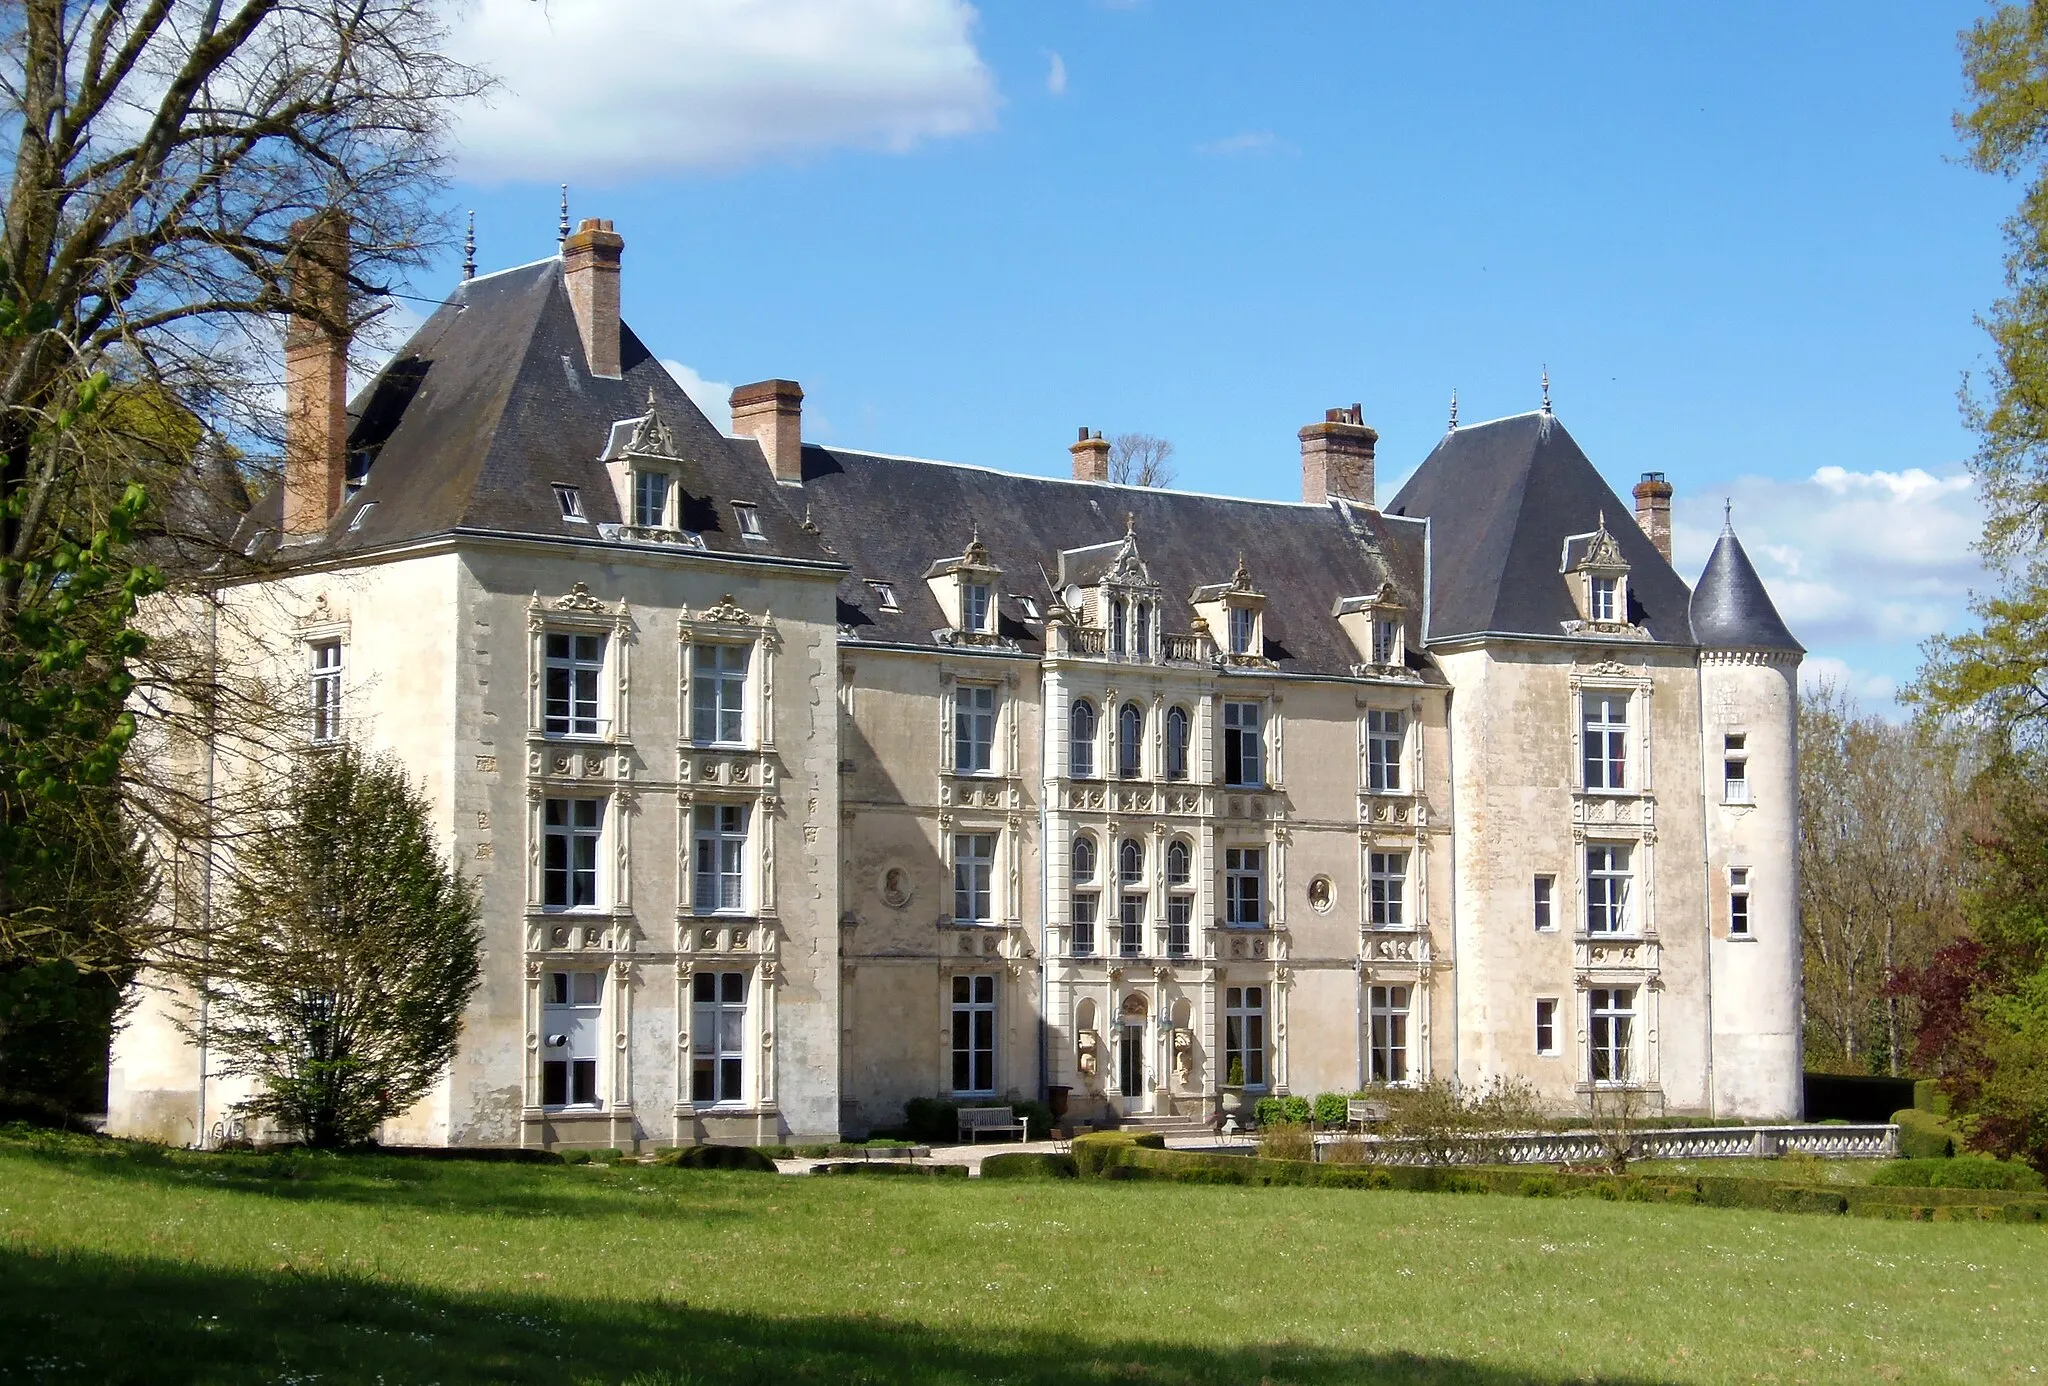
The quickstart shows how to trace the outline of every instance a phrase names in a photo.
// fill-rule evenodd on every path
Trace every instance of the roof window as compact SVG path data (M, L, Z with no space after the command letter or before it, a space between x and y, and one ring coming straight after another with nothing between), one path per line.
M867 584L875 594L879 608L884 611L894 612L900 610L894 584L886 581L869 580Z
M573 521L588 523L581 503L579 487L557 483L552 485L552 489L558 502L563 518Z
M740 533L743 538L751 540L764 540L757 506L753 503L735 501L733 505Z
M1041 610L1036 600L1031 596L1020 594L1015 594L1015 599L1019 604L1027 619L1035 621L1041 619L1042 615Z
M378 504L376 500L364 502L357 510L347 527L350 532L360 530L370 514Z

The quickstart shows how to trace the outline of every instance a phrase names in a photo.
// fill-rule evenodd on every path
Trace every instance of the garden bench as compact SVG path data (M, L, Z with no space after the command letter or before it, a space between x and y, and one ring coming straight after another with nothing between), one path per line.
M1357 1126L1362 1133L1366 1126L1384 1124L1389 1118L1388 1104L1382 1101L1365 1099L1348 1099L1346 1106L1346 1127Z
M987 1107L964 1107L957 1110L959 1136L973 1145L982 1132L1016 1131L1021 1142L1028 1141L1028 1117L1021 1121L1010 1106L991 1106Z

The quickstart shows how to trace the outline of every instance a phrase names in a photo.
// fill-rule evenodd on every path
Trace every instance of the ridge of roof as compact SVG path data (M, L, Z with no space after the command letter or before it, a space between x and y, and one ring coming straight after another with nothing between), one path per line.
M806 441L805 448L816 447L826 452L893 462L907 462L1017 479L1145 494L1171 494L1238 503L1276 506L1305 511L1316 511L1326 508L1323 503L1240 496L1190 490L1174 487L1161 487L1105 481L1088 481L1066 476L1017 470L859 448L848 448Z

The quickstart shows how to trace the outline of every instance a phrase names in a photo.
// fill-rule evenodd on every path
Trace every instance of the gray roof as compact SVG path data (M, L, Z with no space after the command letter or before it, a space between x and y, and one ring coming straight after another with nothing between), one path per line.
M591 376L557 259L464 282L428 319L351 405L351 450L376 450L365 487L339 511L324 538L304 551L310 557L352 552L461 529L598 542L596 526L623 520L601 457L617 421L646 415L651 397L683 460L678 500L682 527L699 532L709 552L831 561L788 507L757 453L721 436L631 329L621 328L622 379ZM273 544L282 500L275 487L254 506L243 531L267 530ZM764 537L742 540L731 506L735 500L756 502ZM565 519L552 488L557 483L578 487L588 524ZM373 501L376 507L353 529L356 512Z
M1386 508L1389 515L1427 517L1431 523L1431 605L1429 637L1432 641L1482 633L1557 636L1579 615L1562 562L1568 537L1594 532L1603 519L1629 565L1629 619L1661 642L1692 644L1688 587L1634 520L1633 509L1613 492L1564 427L1549 413L1531 413L1458 428L1445 436Z
M946 621L923 576L932 559L960 553L975 526L999 569L998 633L1032 655L1043 651L1043 625L1027 621L1018 594L1046 600L1063 555L1074 565L1074 550L1118 543L1131 525L1139 555L1162 592L1162 630L1184 633L1195 615L1187 603L1198 585L1228 582L1242 553L1256 587L1265 594L1266 654L1283 673L1347 674L1362 658L1331 613L1336 598L1375 592L1388 581L1405 597L1411 648L1419 648L1423 527L1339 503L1326 506L1238 500L1183 492L996 472L964 466L807 445L803 452L804 502L826 541L853 570L840 589L840 618L850 638L881 643L931 646ZM883 611L869 581L891 583L901 610ZM1098 576L1102 565L1080 555L1081 570ZM1413 655L1411 665L1425 670L1428 661Z
M1804 651L1788 630L1731 527L1725 528L1709 558L1691 602L1690 617L1694 640L1703 647Z

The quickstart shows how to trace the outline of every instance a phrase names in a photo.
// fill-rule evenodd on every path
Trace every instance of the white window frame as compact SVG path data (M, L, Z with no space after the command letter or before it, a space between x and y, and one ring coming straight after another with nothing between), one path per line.
M876 598L878 609L887 612L899 612L900 607L893 582L885 580L866 580L866 584L870 587Z
M1223 707L1224 785L1231 788L1266 788L1264 745L1264 703L1257 701L1225 701Z
M603 714L607 701L607 681L614 645L609 631L563 626L545 628L540 634L542 664L541 729L546 738L558 740L589 740L605 738L610 730L610 719ZM583 641L596 641L598 652L594 659L584 654ZM565 691L562 700L555 697L558 676ZM565 642L566 654L555 654L556 641Z
M1141 890L1124 890L1119 893L1118 934L1118 955L1124 957L1143 956L1147 918L1148 893Z
M987 973L954 973L952 984L950 1049L951 1063L951 1092L961 1095L991 1095L997 1091L997 988L995 975Z
M1164 773L1167 780L1184 781L1190 777L1189 751L1191 747L1193 718L1191 712L1183 706L1176 705L1168 709L1164 719L1165 755Z
M1582 689L1580 710L1582 786L1587 793L1628 793L1632 732L1630 719L1634 698L1627 692L1615 689Z
M309 641L311 715L310 740L313 745L333 745L343 738L343 678L345 663L344 641L331 637Z
M1265 1089L1268 1085L1266 987L1261 985L1230 985L1225 988L1223 1065L1218 1081L1227 1084L1231 1063L1242 1063L1245 1089Z
M1262 928L1266 922L1265 873L1265 849L1261 846L1232 846L1225 849L1225 922L1229 927ZM1248 905L1250 917L1246 917Z
M1076 779L1097 779L1096 767L1100 722L1096 707L1090 698L1076 698L1069 708L1069 777Z
M1562 1053L1558 1031L1559 1013L1559 998L1542 997L1535 999L1535 1029L1534 1033L1535 1053L1541 1057L1554 1057Z
M1409 922L1406 910L1410 852L1404 849L1385 850L1373 849L1368 852L1369 922L1373 928L1397 929L1408 927Z
M1368 1018L1369 1080L1375 1084L1405 1085L1411 1081L1410 1048L1413 988L1407 983L1372 983L1368 990Z
M1397 616L1377 615L1372 618L1372 663L1379 666L1390 666L1400 662L1402 654L1402 622Z
M1723 802L1732 805L1749 805L1754 803L1753 792L1748 770L1747 733L1729 733L1724 735L1723 764Z
M703 640L691 642L689 705L692 742L698 745L734 746L747 744L748 703L755 648L751 643ZM728 667L735 658L738 668Z
M1751 939L1755 937L1752 904L1752 888L1751 867L1729 867L1728 872L1728 938L1733 939Z
M595 969L550 968L543 972L541 1002L541 1045L539 1105L550 1110L596 1110L604 1105L601 1032L605 987L605 971ZM557 1100L550 1101L550 1068L559 1063L561 1087ZM588 1078L587 1093L579 1093L579 1078Z
M1557 931L1557 904L1556 875L1548 873L1538 873L1532 877L1532 924L1536 932L1548 933Z
M697 802L691 806L691 909L699 916L745 914L749 912L749 856L753 805L742 803Z
M1595 622L1612 623L1620 620L1622 581L1619 577L1594 574L1589 576L1589 618Z
M962 630L973 633L994 634L997 611L993 588L989 583L965 581L961 585Z
M1135 701L1126 700L1117 710L1116 727L1117 777L1121 779L1139 779L1145 776L1146 719L1144 709Z
M1186 957L1191 955L1195 896L1190 891L1175 891L1168 894L1166 919L1167 937L1166 951L1169 957Z
M1245 606L1229 606L1227 610L1227 633L1229 644L1229 653L1236 655L1257 655L1259 614L1256 608Z
M957 924L988 925L995 921L995 868L999 846L999 834L993 831L963 831L952 834L954 887L953 920Z
M738 532L743 540L766 543L766 536L762 529L758 505L752 502L734 501L732 505L735 515Z
M990 776L997 773L995 753L998 717L1002 700L995 685L963 683L956 685L954 699L954 773L964 775Z
M542 850L539 901L544 912L565 914L603 912L607 907L606 874L605 870L609 799L602 796L550 795L541 801ZM560 876L566 887L562 901L550 900L552 878ZM579 879L587 877L590 899L577 900ZM562 822L549 822L559 804ZM579 821L586 806L593 822ZM553 862L559 850L563 864L559 869Z
M1408 724L1407 714L1399 709L1368 709L1366 716L1367 785L1369 792L1387 794L1404 792L1403 774Z
M633 472L633 523L637 528L666 530L674 528L674 511L676 500L675 475L665 470L636 467ZM657 483L660 489L658 503L649 508L647 491Z
M1069 952L1073 956L1092 956L1095 951L1095 936L1099 915L1099 874L1101 870L1101 853L1093 834L1081 833L1076 835L1070 848L1069 869L1071 887Z
M1636 1008L1637 989L1632 986L1588 989L1588 1078L1596 1087L1630 1087L1635 1072Z
M690 1093L693 1106L727 1107L748 1105L750 1095L748 1051L749 1007L754 988L752 975L746 970L695 969L691 985L691 1054Z
M561 483L550 483L563 519L576 523L588 523L588 518L584 511L581 500L579 486Z
M1585 845L1583 858L1586 884L1585 932L1590 936L1607 937L1635 934L1634 843L1619 841L1588 841ZM1605 858L1596 864L1596 854L1605 854Z

